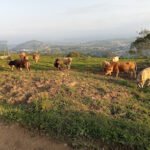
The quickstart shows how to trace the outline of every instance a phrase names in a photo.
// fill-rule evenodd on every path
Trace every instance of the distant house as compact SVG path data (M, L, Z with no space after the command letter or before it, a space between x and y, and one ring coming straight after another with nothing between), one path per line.
M21 49L17 51L26 52L32 52L34 50L28 49Z

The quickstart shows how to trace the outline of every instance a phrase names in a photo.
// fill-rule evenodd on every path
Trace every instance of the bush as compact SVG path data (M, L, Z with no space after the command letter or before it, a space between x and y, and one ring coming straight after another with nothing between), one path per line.
M130 55L135 54L136 54L136 51L134 50L129 50L129 54L132 54Z
M74 52L70 52L67 56L68 57L80 57L81 55L81 53L76 51L72 51Z

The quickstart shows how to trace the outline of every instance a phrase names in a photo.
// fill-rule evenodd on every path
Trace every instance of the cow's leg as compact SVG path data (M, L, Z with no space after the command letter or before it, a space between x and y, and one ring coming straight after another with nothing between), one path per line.
M130 78L132 78L134 73L132 71L128 72L130 73Z
M30 65L28 61L25 65L25 68L28 70L26 71L30 71Z
M61 72L62 68L61 65L58 65L58 70L60 70Z
M134 70L134 77L136 78L137 77L136 72L136 70Z
M26 67L27 71L29 71L29 67L28 66Z
M28 63L27 65L26 63L25 67L27 70L28 72L29 70Z
M144 88L142 87L144 86L142 82L140 82L139 84L138 82L138 87L140 88Z
M12 64L11 69L13 71L14 66Z
M70 65L68 65L68 70L70 70Z
M141 88L145 87L144 86L144 84L141 84Z
M133 78L136 78L136 70L133 70Z
M119 70L117 70L116 73L116 78L118 78L119 72Z
M150 80L149 78L147 86L150 86Z
M141 88L143 88L145 84L145 81L143 81L139 84L141 84Z

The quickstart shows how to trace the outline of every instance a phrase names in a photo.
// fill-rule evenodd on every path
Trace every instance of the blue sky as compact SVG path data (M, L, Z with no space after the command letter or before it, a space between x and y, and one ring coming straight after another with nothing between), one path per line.
M118 38L128 38L136 36L138 31L145 28L150 29L150 0L92 0L0 0L0 16L1 20L0 27L0 40L7 40L11 43L16 42L21 42L33 39L45 41L70 41L76 40L80 41L91 40L98 40Z

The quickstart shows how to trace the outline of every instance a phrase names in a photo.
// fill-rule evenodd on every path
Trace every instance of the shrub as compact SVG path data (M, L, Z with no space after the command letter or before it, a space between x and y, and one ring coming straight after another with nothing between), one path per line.
M74 52L70 52L67 56L68 57L80 57L81 55L81 53L76 51L72 51Z

